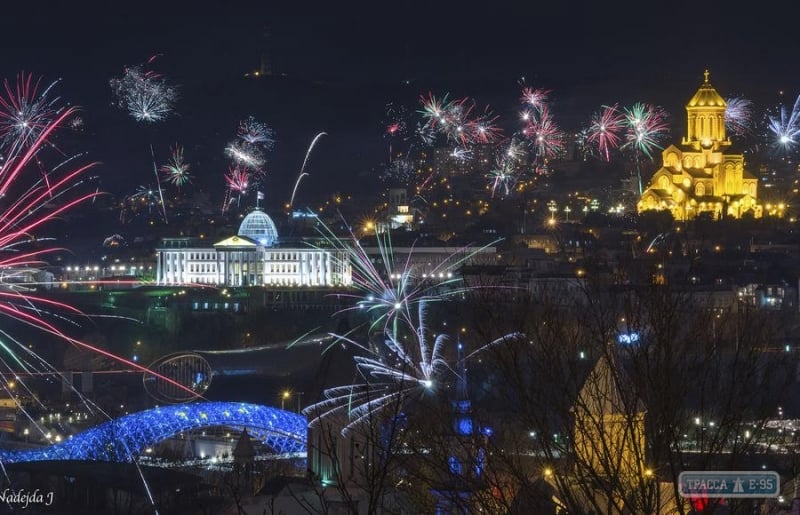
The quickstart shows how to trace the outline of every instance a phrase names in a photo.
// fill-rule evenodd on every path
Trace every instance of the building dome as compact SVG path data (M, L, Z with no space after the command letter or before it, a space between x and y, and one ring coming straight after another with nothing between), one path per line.
M698 90L689 102L687 107L716 107L723 108L727 107L727 103L719 94L713 86L708 81L709 74L707 70L705 73L705 80Z
M237 235L249 238L267 247L273 246L277 243L278 237L278 233L275 225L272 219L264 212L257 208L244 218L240 226Z

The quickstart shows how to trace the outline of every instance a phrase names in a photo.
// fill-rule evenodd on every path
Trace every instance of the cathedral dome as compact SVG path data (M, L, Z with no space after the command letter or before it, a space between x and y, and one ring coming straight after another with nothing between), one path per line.
M272 219L264 212L257 208L244 218L240 226L237 235L249 238L267 247L273 246L277 243L278 237L277 229Z
M727 107L727 103L719 94L713 86L709 83L708 78L709 74L705 71L705 80L698 90L689 102L687 107L718 107L723 108Z

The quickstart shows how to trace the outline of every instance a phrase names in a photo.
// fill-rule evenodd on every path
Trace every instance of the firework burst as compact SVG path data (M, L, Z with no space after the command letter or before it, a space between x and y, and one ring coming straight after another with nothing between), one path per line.
M434 145L438 136L443 137L445 141L465 147L476 144L489 144L498 141L502 136L502 129L496 124L498 117L486 107L482 113L477 116L473 115L476 105L475 101L467 97L456 100L449 100L449 95L440 98L430 93L426 96L421 96L420 101L422 108L420 112L423 118L423 122L417 129L417 134L426 145Z
M224 176L226 187L226 194L222 209L224 210L230 207L235 197L237 207L240 207L241 197L245 195L251 186L251 174L246 168L239 166L231 165L228 169Z
M497 161L495 168L489 172L488 176L489 180L489 185L491 189L491 198L498 196L506 197L510 195L518 181L518 177L513 160L501 157Z
M388 182L405 186L409 186L413 183L417 173L417 168L413 160L404 156L400 156L389 162L381 172L380 177L384 182Z
M483 114L473 120L466 121L467 130L471 135L470 139L472 143L481 144L489 144L497 142L502 138L503 132L501 128L496 124L499 117L490 112L487 106Z
M663 108L650 104L637 102L630 107L623 110L626 124L625 141L621 148L631 148L637 155L643 155L652 160L652 152L657 149L662 149L661 144L669 134L669 116Z
M176 86L170 84L163 76L151 70L147 70L146 66L153 63L155 56L143 64L129 66L124 69L122 76L112 78L110 82L116 105L121 108L126 110L136 121L148 123L160 122L168 118L174 110L174 105L178 98L178 91Z
M238 130L238 137L244 142L249 145L255 146L267 151L272 149L275 144L275 139L274 132L269 126L264 123L256 121L254 117L250 116L240 122Z
M265 159L263 151L257 146L241 141L236 140L228 144L225 149L225 154L238 165L249 169L253 171L258 171L265 163Z
M641 169L641 157L645 156L652 160L652 151L662 148L661 143L669 134L668 114L661 107L650 104L637 102L630 107L623 109L626 123L625 138L626 142L619 149L629 149L633 154L634 158L639 195L643 193L643 187Z
M769 130L773 137L772 146L776 153L783 154L789 153L795 149L799 141L800 135L800 96L798 96L790 112L784 104L780 106L776 115L768 115L767 125Z
M539 88L535 89L531 87L524 87L522 91L521 100L525 105L535 110L540 110L546 107L551 90L543 89Z
M382 124L383 132L383 137L388 140L388 160L391 162L394 158L394 143L397 141L406 141L408 138L408 124L409 114L407 109L403 106L398 106L392 103L387 103L385 107L385 116Z
M425 121L426 126L433 128L440 124L446 124L451 110L451 103L448 99L447 93L443 98L439 98L429 92L427 97L423 96L420 97L420 102L422 106L420 113Z
M368 313L372 319L370 333L376 329L382 340L380 345L364 344L346 335L335 335L338 342L346 342L365 354L354 358L357 370L364 379L363 383L331 388L325 391L325 399L306 408L303 413L309 416L312 426L331 416L346 415L348 420L341 432L346 434L363 421L392 403L413 399L415 395L430 392L455 377L454 367L448 362L446 351L450 338L443 334L434 334L428 327L428 312L430 304L462 294L466 289L460 286L450 270L471 259L483 249L457 250L433 269L425 273L415 272L411 253L403 263L396 263L389 236L377 235L377 250L381 256L382 269L376 268L374 261L352 233L350 244L334 237L328 230L326 237L344 251L353 267L353 280L360 293L352 296L356 304L351 309ZM517 339L520 335L510 334L480 347L464 358L470 358L490 346Z
M126 67L121 77L115 77L110 80L110 84L116 105L120 108L126 110L136 121L150 124L162 121L168 118L173 111L175 103L178 97L177 88L169 83L166 79L159 74L145 68L153 63L158 56L151 57L145 64ZM150 149L153 171L158 189L164 222L168 223L167 213L153 146L151 142Z
M586 143L595 145L602 161L610 162L611 152L619 147L622 140L622 132L626 125L626 117L619 109L618 104L610 106L602 106L600 111L596 112L592 117L586 138Z
M59 219L77 207L94 199L99 193L96 189L82 192L92 178L86 174L96 163L91 163L72 168L77 156L68 157L47 171L42 171L47 143L56 129L69 123L76 110L70 108L53 112L52 118L39 117L35 132L19 131L5 148L0 171L0 292L0 315L50 336L102 358L106 358L130 368L155 376L180 388L189 389L169 378L155 373L133 361L125 359L103 349L73 338L61 328L66 324L75 326L81 318L91 318L73 306L34 293L35 288L49 284L30 282L22 285L13 279L24 270L30 271L45 265L44 257L62 249L41 246L48 239L35 236L42 228ZM12 399L22 392L34 399L40 409L46 409L26 380L25 376L45 374L58 377L63 374L28 345L21 342L10 333L10 324L4 322L0 328L0 365L8 369L0 383L0 388ZM99 414L111 420L110 416L89 399L73 388L74 392L89 412ZM18 408L40 435L45 436L45 428L34 419L23 404L18 404ZM129 452L151 503L155 506L149 487L139 467L136 456ZM35 162L39 172L38 179L32 179L29 172ZM4 98L8 106L15 99Z
M183 148L177 144L171 148L171 155L168 163L161 167L161 171L164 175L166 181L179 188L192 181L189 172L190 165L185 162L183 156Z
M532 112L532 115L522 133L531 143L536 158L540 163L547 159L552 159L558 157L563 153L565 146L565 134L555 122L550 111L548 106L543 106L540 110Z
M229 191L241 195L245 194L248 190L250 183L250 175L248 171L242 167L230 166L225 176L225 182Z
M154 210L161 212L161 198L157 187L145 185L140 185L134 192L123 199L120 214L120 222L125 223L130 222L138 216L143 214L152 215Z
M45 256L63 249L41 245L49 238L35 237L39 230L64 216L75 208L92 200L100 194L88 184L93 177L87 177L87 172L94 167L95 162L73 168L76 156L67 158L47 172L47 177L32 178L30 173L35 161L43 161L46 157L45 153L46 143L56 129L69 123L70 118L76 112L75 108L68 108L61 111L43 126L34 139L25 144L14 142L8 146L0 173L0 272L0 314L66 342L141 371L149 372L146 368L69 336L59 328L60 322L67 323L75 317L89 317L70 305L37 295L30 290L39 283L28 283L22 286L13 280L20 270L43 266ZM41 367L49 371L56 370L26 345L19 342L9 332L7 324L0 328L1 350L0 364L12 371L32 371L34 367ZM0 381L0 388L8 388L6 381ZM20 133L18 138L26 138L28 134Z
M735 136L744 138L752 134L753 126L753 103L748 99L740 97L726 98L726 104L725 119L726 129Z
M59 98L50 95L58 80L51 83L40 92L42 77L35 79L31 73L20 73L16 78L15 84L5 79L4 84L5 95L0 95L0 149L13 153L14 149L10 145L30 146L58 115L64 110L59 104ZM77 120L77 116L70 119Z

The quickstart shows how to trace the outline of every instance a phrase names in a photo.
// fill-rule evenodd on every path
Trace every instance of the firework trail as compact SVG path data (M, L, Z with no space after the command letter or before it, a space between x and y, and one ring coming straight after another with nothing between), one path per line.
M305 169L312 151L321 137L328 134L325 132L320 132L313 138L308 148L303 161L298 177L294 186L290 200L289 207L293 207L294 203L295 196L301 180L304 176L308 176L309 174L305 172Z
M791 111L790 112L784 104L780 106L776 115L768 115L767 126L773 137L772 147L778 153L787 154L796 148L800 134L800 96L798 96Z
M369 330L377 329L383 332L393 332L398 324L414 325L417 307L422 303L429 304L455 298L467 292L468 288L463 287L461 279L452 272L475 258L481 252L497 243L497 240L483 247L464 247L456 249L432 268L423 272L415 269L413 263L413 248L404 261L396 261L390 235L376 233L376 251L380 256L377 267L369 253L361 246L358 236L351 231L347 240L336 237L330 229L323 225L320 231L328 246L341 250L352 270L352 282L358 292L351 294L343 293L342 296L353 300L354 306L343 309L340 313L350 311L362 311L370 314L374 320Z
M43 266L46 255L62 250L54 247L42 247L41 243L49 239L35 236L39 231L52 222L58 220L78 206L86 204L99 194L91 185L87 172L96 165L91 163L71 168L74 159L70 158L49 170L47 182L41 177L32 180L29 173L36 159L41 159L50 137L57 128L68 123L76 109L70 108L62 110L44 125L35 137L24 144L13 142L6 147L0 174L0 272L0 315L64 342L126 366L147 373L152 373L147 368L102 349L71 337L59 327L64 324L78 325L76 319L91 318L73 306L36 294L30 288L38 283L21 284L13 280L21 269ZM9 370L7 377L38 370L58 374L55 368L31 348L18 340L11 333L7 322L0 329L0 364ZM17 380L18 388L33 393L21 376ZM13 395L7 378L0 386ZM88 408L92 409L91 403L77 392ZM17 138L26 138L28 134L20 133Z
M592 117L586 138L586 142L592 144L596 147L601 159L606 162L610 161L612 151L619 148L622 138L622 133L626 126L626 118L624 113L620 112L618 105L615 104L611 106L602 106L600 111L596 112Z
M58 326L64 324L78 325L73 319L93 317L68 304L37 295L30 289L38 283L19 284L13 280L19 269L42 266L45 256L62 249L40 246L49 239L33 236L44 227L61 218L71 210L92 200L101 193L96 190L92 191L86 174L96 163L92 163L70 168L75 158L69 157L45 173L45 177L27 182L33 163L41 167L40 159L54 131L61 126L68 124L77 109L69 108L53 113L52 118L38 118L36 132L18 131L3 149L0 171L0 299L0 315L64 342L133 369L154 375L179 387L183 386L140 365L97 347L71 337ZM0 365L9 371L0 382L0 387L12 398L22 390L36 400L36 394L22 377L26 373L40 371L60 376L55 367L9 332L9 325L5 322L0 329ZM72 389L90 412L97 412L111 420L109 415L73 387ZM129 454L137 469L151 503L155 505L148 485L133 454ZM19 405L21 411L44 436L45 431L23 405ZM84 188L90 189L90 193L81 193ZM13 386L8 378L15 378ZM8 105L9 99L3 99Z
M328 417L346 414L348 421L341 430L345 435L361 423L392 403L405 402L417 395L431 392L456 377L455 368L447 360L448 335L435 334L428 328L428 308L430 304L460 295L467 289L457 285L457 281L449 271L472 258L482 249L460 249L449 256L433 270L422 275L413 269L411 255L396 268L390 238L378 236L378 250L381 256L382 269L378 269L352 233L349 244L335 237L328 231L326 236L348 255L353 271L353 282L360 293L352 296L356 303L350 309L362 311L372 315L371 331L377 329L383 340L378 346L357 341L346 335L335 335L338 341L349 343L365 354L354 358L356 368L365 382L327 389L324 393L325 399L303 410L312 427ZM515 340L521 336L515 333L507 335L474 350L468 358L491 346Z
M744 138L750 135L753 129L753 103L748 99L740 97L726 98L726 104L725 119L726 129L735 136Z
M153 56L144 64L125 67L121 77L115 77L110 80L110 84L116 105L120 108L126 110L137 122L154 123L165 120L173 111L178 95L177 88L169 83L159 74L151 70L146 70L146 65L151 65L158 56ZM153 169L158 188L165 225L168 220L158 168L152 143L150 147Z
M629 149L633 152L638 182L639 195L641 195L643 188L640 163L642 155L652 160L652 152L656 149L661 149L661 143L669 134L668 114L661 107L650 104L637 102L630 107L623 110L626 122L625 138L626 142L619 148L624 149Z
M171 155L168 163L161 167L161 171L165 176L166 181L179 188L192 181L189 172L190 165L184 162L183 153L183 148L177 144L171 148Z
M32 145L44 130L65 108L60 105L60 98L51 95L53 87L61 81L56 80L39 92L42 78L34 79L32 74L22 72L16 76L16 81L13 85L8 79L4 80L4 95L0 94L0 151L12 155L23 148ZM46 182L47 180L47 170L35 159ZM52 143L52 138L48 138L45 143L52 148L56 148ZM70 122L79 119L73 112ZM59 151L62 156L66 157L65 153Z

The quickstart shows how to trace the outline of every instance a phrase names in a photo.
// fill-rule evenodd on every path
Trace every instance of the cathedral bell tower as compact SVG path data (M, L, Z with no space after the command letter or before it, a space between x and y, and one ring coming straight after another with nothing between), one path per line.
M707 69L704 73L704 82L686 106L687 116L687 132L682 141L682 145L691 147L697 151L704 149L715 151L732 144L726 134L725 115L727 107L727 103L709 82L709 73Z

